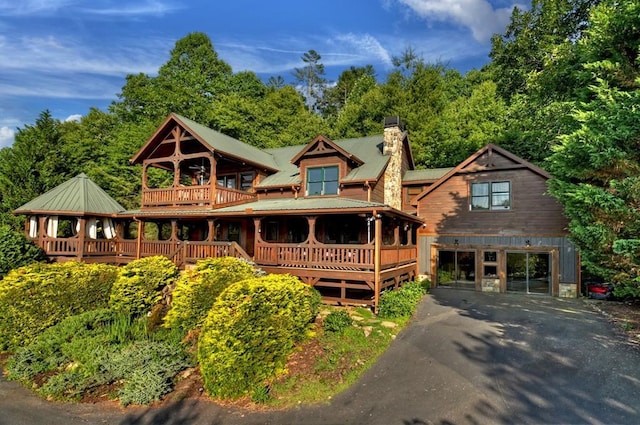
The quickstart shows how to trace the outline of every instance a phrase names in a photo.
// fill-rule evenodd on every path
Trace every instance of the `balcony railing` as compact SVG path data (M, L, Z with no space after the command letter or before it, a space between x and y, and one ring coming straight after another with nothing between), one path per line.
M215 188L215 196L213 196L214 189L210 186L187 186L183 187L158 188L150 189L144 189L142 195L142 207L170 207L193 206L221 207L255 200L256 194L236 189L217 186Z
M346 270L373 271L375 266L374 261L374 245L340 244L319 244L315 245L283 243L258 243L256 247L254 261L260 265L278 266L300 268L312 268ZM384 247L381 251L381 270L416 262L416 246L402 246L400 247Z

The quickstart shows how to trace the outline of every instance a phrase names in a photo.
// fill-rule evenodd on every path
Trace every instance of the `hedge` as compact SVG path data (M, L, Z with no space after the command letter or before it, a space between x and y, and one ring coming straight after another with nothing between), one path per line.
M217 299L204 322L198 345L198 355L205 388L211 396L222 398L237 398L255 392L261 392L269 381L283 373L287 358L294 348L295 343L304 339L309 324L317 314L320 303L320 293L293 276L272 274L267 276L245 280L229 286Z
M101 264L87 264L73 261L71 262L48 264L38 263L12 270L0 283L0 350L14 350L32 339L45 329L68 317L87 311L107 306L111 290L118 274L118 267Z
M0 255L0 280L11 270L20 267L28 265L34 262L45 262L47 258L43 250L27 239L22 233L14 231L8 226L2 225L0 228Z
M216 299L225 288L232 284L255 276L256 270L249 262L231 257L223 257L219 258L211 258L198 261L194 269L186 271L178 280L171 294L171 307L164 319L164 326L173 329L179 329L185 333L190 330L201 326Z
M172 261L163 256L152 256L135 260L121 268L113 287L109 302L110 308L120 312L136 315L140 315L148 313L154 305L162 299L162 291L165 286L171 284L178 276L178 269Z
M383 318L394 318L411 316L414 312L418 303L426 292L425 287L422 282L410 282L398 289L384 292L380 297L380 301L378 315Z

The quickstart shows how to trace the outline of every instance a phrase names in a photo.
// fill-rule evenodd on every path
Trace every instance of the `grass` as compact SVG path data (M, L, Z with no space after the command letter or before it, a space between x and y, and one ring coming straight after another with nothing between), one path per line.
M342 332L333 332L325 330L321 323L316 323L314 331L316 336L298 348L289 361L289 373L272 384L269 398L264 405L279 408L287 408L302 404L327 402L336 395L352 385L366 370L372 366L389 345L408 320L407 317L383 320L373 314L369 309L356 308L347 310L353 320ZM384 321L394 323L395 327L383 326ZM323 317L334 308L330 308L323 313Z

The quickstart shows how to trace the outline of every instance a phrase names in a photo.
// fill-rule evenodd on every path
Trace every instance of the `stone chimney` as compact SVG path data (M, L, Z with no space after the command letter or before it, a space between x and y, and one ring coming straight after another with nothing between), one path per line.
M384 123L383 150L383 154L390 156L384 175L384 203L399 210L402 210L402 184L403 162L403 140L407 136L399 116L394 116L385 118Z

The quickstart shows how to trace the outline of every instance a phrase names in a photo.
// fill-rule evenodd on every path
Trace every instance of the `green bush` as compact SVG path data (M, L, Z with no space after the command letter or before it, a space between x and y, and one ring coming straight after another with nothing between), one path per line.
M235 398L251 393L257 394L268 382L283 373L287 358L294 348L295 343L304 339L310 322L316 317L320 302L320 295L316 290L292 276L275 274L234 283L223 291L214 304L203 325L198 345L198 357L205 386L211 396L223 398Z
M0 283L0 346L0 350L14 350L27 341L31 340L43 330L59 322L67 317L108 305L109 295L118 273L118 267L101 264L88 264L75 262L51 264L36 263L10 271Z
M43 250L38 247L30 241L21 233L12 230L9 226L4 225L0 227L0 262L0 280L11 270L20 267L28 265L34 262L45 262L47 258Z
M342 333L347 328L351 326L353 322L351 317L346 310L336 310L330 312L325 318L323 322L323 326L326 331L337 333Z
M63 400L77 400L85 393L104 385L116 384L117 390L110 396L119 398L121 404L146 404L158 400L171 389L172 381L177 373L189 365L183 351L176 345L152 338L145 334L144 317L132 321L130 315L102 309L88 312L68 318L43 332L31 343L19 349L7 362L8 378L21 381L35 388L43 396ZM34 379L42 380L42 376L48 377L40 387L36 388Z
M255 268L246 261L230 257L212 258L199 261L194 269L185 272L178 280L172 294L171 308L164 318L164 326L169 328L178 329L185 333L189 330L201 326L214 302L221 292L232 283L238 282L255 276Z
M163 256L153 256L132 261L121 269L115 282L110 296L109 305L114 310L134 315L139 315L148 313L154 305L162 299L162 289L173 282L178 277L178 269L172 261Z
M399 289L388 291L382 294L380 298L378 315L383 318L394 318L410 316L413 314L418 303L426 292L422 282L411 282L406 284Z

